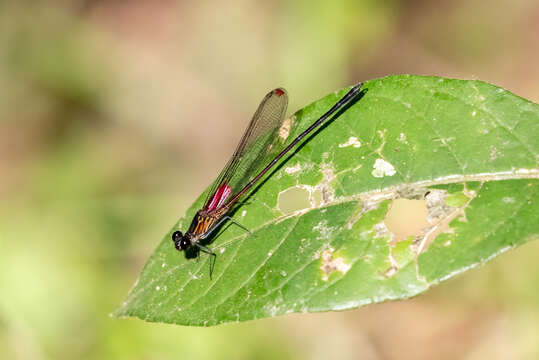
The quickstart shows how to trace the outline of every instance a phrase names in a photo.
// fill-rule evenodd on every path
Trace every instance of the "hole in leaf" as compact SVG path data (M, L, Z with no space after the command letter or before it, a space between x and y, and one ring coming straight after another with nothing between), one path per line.
M427 220L428 212L425 200L397 199L392 202L392 203L385 219L385 223L390 232L394 234L393 242L398 242L412 235L417 235L422 233L422 230L430 225Z
M305 189L297 186L295 186L284 191L279 194L278 199L278 207L284 214L288 214L311 207L309 192Z

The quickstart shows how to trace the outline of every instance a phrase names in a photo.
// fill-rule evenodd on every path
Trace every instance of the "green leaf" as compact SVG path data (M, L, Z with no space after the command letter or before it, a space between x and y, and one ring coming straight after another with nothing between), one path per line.
M432 285L485 262L505 251L539 237L538 177L539 106L498 87L479 81L466 81L403 75L365 82L365 96L313 137L268 178L248 202L237 209L233 218L253 231L252 237L234 225L225 227L210 246L218 255L213 280L209 280L207 256L197 262L176 251L170 238L172 230L185 230L204 199L203 194L164 238L146 264L139 279L123 304L113 315L134 316L149 321L205 326L274 316L295 312L309 312L347 309L388 300L409 298L425 291ZM397 244L384 221L393 200L401 198L424 199L429 226ZM294 114L289 141L330 107L345 93L343 89L308 106Z

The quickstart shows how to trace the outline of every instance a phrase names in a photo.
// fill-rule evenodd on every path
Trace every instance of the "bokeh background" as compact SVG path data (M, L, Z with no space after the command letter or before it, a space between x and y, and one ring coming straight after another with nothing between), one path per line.
M539 359L539 244L529 244L409 301L387 303L347 312L289 316L204 329L145 323L137 319L115 320L107 316L124 298L152 250L190 204L214 178L225 163L262 96L271 88L284 85L291 95L290 113L334 90L364 80L396 73L426 74L488 81L537 102L539 98L539 4L536 0L443 0L254 1L90 0L11 1L0 1L0 358L5 359L359 359Z

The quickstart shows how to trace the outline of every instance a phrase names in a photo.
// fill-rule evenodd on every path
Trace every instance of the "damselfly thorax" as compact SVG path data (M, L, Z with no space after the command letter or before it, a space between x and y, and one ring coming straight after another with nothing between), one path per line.
M219 187L209 199L203 209L199 210L194 217L187 232L183 234L179 231L175 231L172 236L176 249L182 251L194 246L199 250L215 256L213 252L201 244L200 240L207 238L223 221L230 219L241 227L248 231L247 229L230 218L226 214L229 210L236 202L239 197L236 197L224 204L231 194L231 190L229 186L225 184Z
M190 235L192 240L197 240L202 237L208 232L217 219L217 217L208 214L207 211L199 210L193 219L189 229L187 233Z
M199 210L196 215L195 215L187 232L185 235L190 237L191 241L199 241L200 239L204 239L211 234L214 229L219 226L223 219L223 215L229 210L226 208L221 208L219 209L211 210L209 211L205 209Z
M279 130L283 123L288 102L288 98L285 90L281 88L275 89L267 94L260 104L231 159L213 184L206 199L204 207L196 213L187 232L183 234L179 231L175 231L172 235L175 247L179 251L194 249L197 254L201 251L211 255L210 262L210 279L212 274L216 256L214 252L200 242L211 235L225 220L229 220L250 233L248 229L234 220L227 214L247 192L296 145L309 134L333 115L350 103L360 92L362 84L355 86L326 112L285 147L283 143L278 141ZM276 149L282 149L276 154Z

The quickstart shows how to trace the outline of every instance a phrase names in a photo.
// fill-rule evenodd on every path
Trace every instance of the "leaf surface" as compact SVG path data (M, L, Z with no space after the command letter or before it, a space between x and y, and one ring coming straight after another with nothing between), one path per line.
M245 203L234 212L233 218L253 231L253 237L233 225L224 227L209 246L218 254L213 280L209 280L207 256L199 261L188 259L174 249L170 236L177 229L186 230L205 197L201 195L182 218L164 238L151 256L126 300L113 315L138 317L145 320L190 325L208 326L226 322L250 320L295 312L310 312L348 309L389 300L409 298L425 291L431 286L485 262L505 251L539 237L538 177L539 106L498 87L483 82L400 75L365 82L365 95L340 116L325 126L279 166ZM384 221L395 199L422 199L426 207L428 226L398 243ZM348 89L343 89L309 105L291 117L289 142L334 104Z

